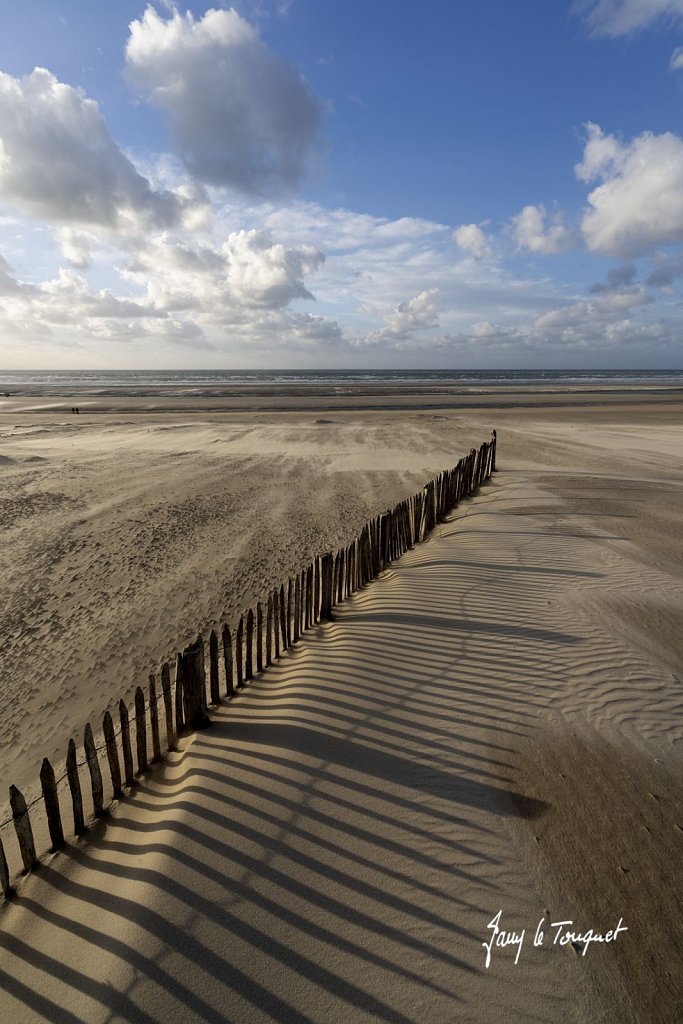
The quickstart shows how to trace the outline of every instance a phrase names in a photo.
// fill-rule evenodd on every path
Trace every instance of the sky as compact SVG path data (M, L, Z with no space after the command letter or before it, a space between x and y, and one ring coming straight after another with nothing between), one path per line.
M251 0L230 4L73 0L0 0L5 15L0 40L0 369L235 368L683 368L683 0L425 0L420 5L377 0Z

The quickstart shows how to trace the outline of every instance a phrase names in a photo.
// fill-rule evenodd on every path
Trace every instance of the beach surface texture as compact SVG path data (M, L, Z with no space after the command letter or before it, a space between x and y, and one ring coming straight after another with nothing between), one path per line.
M572 392L556 394L353 396L331 404L317 396L239 399L13 396L0 407L3 614L0 764L3 779L34 798L43 756L62 767L68 739L82 734L195 636L237 616L317 555L349 542L362 526L498 430L497 473L419 543L241 690L211 710L211 728L188 735L79 839L54 856L37 828L41 867L20 878L10 823L1 832L18 892L0 908L0 1022L174 1022L552 1022L666 1024L681 1020L683 779L681 682L683 670L683 401L678 393Z

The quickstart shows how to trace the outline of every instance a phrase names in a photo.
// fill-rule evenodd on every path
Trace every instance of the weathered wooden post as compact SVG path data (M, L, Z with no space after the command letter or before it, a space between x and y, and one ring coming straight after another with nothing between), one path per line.
M110 712L106 711L103 717L103 733L105 741L108 762L112 782L113 796L116 799L122 798L123 793L121 779L120 766L113 722Z
M119 702L119 713L121 729L121 738L124 770L125 786L132 787L135 781L130 733L129 713L125 703L122 698Z
M293 635L293 643L296 644L298 642L300 634L301 602L301 590L300 573L296 574L294 588L294 612Z
M216 632L213 628L210 633L209 644L210 672L210 695L212 704L217 706L220 702L219 683L218 639Z
M182 654L178 652L176 658L175 691L175 709L176 731L176 737L180 736L184 727L184 697L182 687L182 670L181 666L182 660Z
M101 816L103 812L103 784L92 729L89 723L87 723L84 732L84 748L91 781L91 785L94 816Z
M247 682L253 678L253 646L254 624L254 614L252 608L247 611L246 626L246 651L245 678Z
M65 842L61 819L61 815L54 771L48 759L44 758L41 766L40 779L52 847L52 851L55 852L64 846Z
M135 708L136 732L136 746L138 769L139 774L146 772L148 767L147 756L147 735L144 693L139 685L135 692L134 704Z
M266 660L265 658L266 667L270 667L272 663L273 629L273 619L274 615L273 600L272 594L270 594L267 602L266 625Z
M314 571L313 564L304 570L305 578L305 583L303 584L304 604L304 622L303 627L304 631L310 628L313 619L314 599L313 590L314 592Z
M497 432L494 428L491 432L492 453L491 466L491 472L496 472L496 452L497 436Z
M327 553L322 556L321 575L321 609L320 618L324 621L332 621L332 598L333 557L331 553Z
M309 626L319 622L320 616L320 601L321 579L320 575L321 569L321 564L319 556L307 569L307 586L309 597Z
M285 595L284 584L281 584L279 594L279 619L281 638L281 645L283 650L287 649L286 609L286 599Z
M300 575L300 610L299 635L301 636L305 629L306 613L308 597L307 596L307 578L306 569L302 568Z
M257 633L256 646L257 672L260 673L263 671L263 609L260 601L258 601L256 608Z
M185 700L185 720L188 728L194 730L207 728L211 723L207 713L206 704L204 642L200 635L197 640L183 651L181 660L183 689Z
M277 587L273 591L272 595L273 613L273 628L274 650L274 659L277 660L280 655L279 624L279 595Z
M234 696L233 654L231 633L228 625L224 624L222 630L222 640L223 648L224 668L226 684L226 693L228 697Z
M244 624L243 617L241 615L236 632L236 644L235 648L236 670L236 679L238 689L242 687L244 683L243 675L244 657Z
M68 745L66 763L66 771L71 795L74 824L74 831L76 835L82 835L86 830L83 808L83 803L76 754L76 748L74 740L70 739Z
M26 801L15 785L9 787L10 802L15 830L25 871L29 872L37 863L34 838Z
M167 749L170 751L175 750L176 742L172 702L172 698L169 667L165 662L161 670L161 682L165 713L165 718L167 741Z
M14 891L11 883L7 861L2 841L0 838L0 887L6 899L10 898Z
M149 687L148 696L149 700L150 722L152 738L153 762L157 762L161 760L161 749L158 710L155 678L153 674L149 675Z
M332 605L336 604L336 597L339 573L339 551L337 551L335 556L333 556L332 583Z
M286 622L286 644L289 648L292 644L292 624L293 602L293 582L291 578L289 578L287 588Z

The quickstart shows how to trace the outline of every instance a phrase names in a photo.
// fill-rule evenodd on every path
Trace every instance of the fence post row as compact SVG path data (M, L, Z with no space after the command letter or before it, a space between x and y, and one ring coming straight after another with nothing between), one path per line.
M469 496L496 471L497 430L491 430L491 439L459 460L454 468L441 472L422 489L366 523L353 541L335 553L327 552L310 563L268 594L265 612L260 601L239 620L234 642L227 622L220 631L227 698L254 676L254 641L256 645L256 672L263 672L316 623L333 621L333 607L370 583L389 564L426 537L464 497ZM207 709L204 639L200 636L176 657L175 696L172 687L168 662L161 666L161 696L163 700L167 750L174 750L182 729L202 729L211 724ZM122 775L114 723L109 710L103 715L102 728L114 800L135 784L129 713L124 700L118 703L123 771ZM40 784L53 853L65 845L57 782L50 760L44 758L40 772ZM10 807L24 870L29 871L38 863L27 802L16 786L10 786ZM69 739L65 769L71 796L74 832L81 835L86 829L75 742ZM89 723L85 726L83 744L91 785L94 816L103 814L103 783L92 729ZM138 774L148 769L147 708L143 689L137 686L134 697ZM155 676L150 673L148 691L149 719L153 761L160 761L162 754ZM209 692L212 705L220 704L219 667L219 638L214 628L209 635ZM3 843L0 838L0 888L7 898L13 891Z

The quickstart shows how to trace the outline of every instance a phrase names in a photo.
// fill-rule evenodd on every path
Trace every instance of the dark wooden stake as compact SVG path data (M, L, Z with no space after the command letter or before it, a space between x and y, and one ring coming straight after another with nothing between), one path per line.
M103 717L103 732L112 783L113 793L114 798L118 799L122 797L123 793L121 782L120 764L116 742L115 731L111 715L108 710Z
M103 812L103 784L92 729L89 723L87 723L84 732L84 748L91 781L91 785L94 816L100 816Z
M148 767L147 742L146 712L144 694L141 687L136 687L134 700L136 727L136 746L138 769L139 774L146 772Z
M332 614L332 605L333 595L332 591L333 575L333 567L334 561L331 553L327 553L322 557L321 574L321 605L320 618L324 621L331 621L333 617Z
M161 760L161 749L158 710L156 688L155 678L153 674L149 675L149 702L150 720L152 739L153 761L157 762Z
M296 645L299 639L300 631L301 603L301 589L300 576L297 572L294 585L294 612L293 635L293 641Z
M25 871L29 872L37 863L34 838L27 806L23 796L16 786L12 785L9 790L11 807L16 834Z
M46 810L48 825L52 846L52 851L55 852L65 845L64 835L62 825L60 808L54 771L48 759L44 758L41 768L40 777L42 792Z
M201 635L197 640L183 651L181 662L182 672L183 691L185 698L185 718L187 727L192 730L204 729L212 725L207 713L206 699L204 644Z
M268 596L266 619L266 657L265 661L266 667L270 667L272 663L273 623L273 599L272 594Z
M70 738L68 746L66 762L66 771L71 795L74 824L74 831L76 835L82 835L86 830L84 816L82 795L78 770L76 752L76 748L74 740Z
M182 672L181 667L182 655L178 652L176 659L175 696L176 737L180 736L184 727L184 699L182 687Z
M275 588L272 595L273 603L273 626L274 648L274 657L276 661L279 657L280 653L279 626L279 593L277 588Z
M119 702L119 712L121 728L121 738L123 758L125 785L131 788L135 782L130 732L129 712L125 703L122 698Z
M286 602L284 584L280 585L279 598L279 621L280 627L281 645L283 650L287 649L286 609Z
M291 578L289 578L287 588L286 622L286 646L291 648L292 642L292 625L293 603L293 582Z
M257 628L256 650L257 666L257 672L263 672L263 611L261 603L257 602L256 610Z
M212 705L218 705L220 702L219 683L218 638L216 632L212 629L210 634L209 643L210 677L210 697Z
M0 888L1 888L5 898L10 898L14 891L11 883L7 861L2 841L0 838Z
M314 562L307 569L307 586L309 594L309 626L320 621L320 602L321 580L321 558L316 558Z
M170 673L168 665L164 664L161 670L161 684L164 703L167 741L167 748L170 752L175 749L176 743L170 677Z
M235 658L236 664L237 687L241 688L244 683L243 673L244 659L244 624L243 617L241 615L236 632Z
M224 661L224 668L226 684L226 694L229 698L234 695L233 659L232 642L230 630L227 624L224 624L222 630L223 657Z
M247 611L246 624L246 650L245 673L245 679L248 681L253 678L253 645L254 623L254 614L252 608Z

